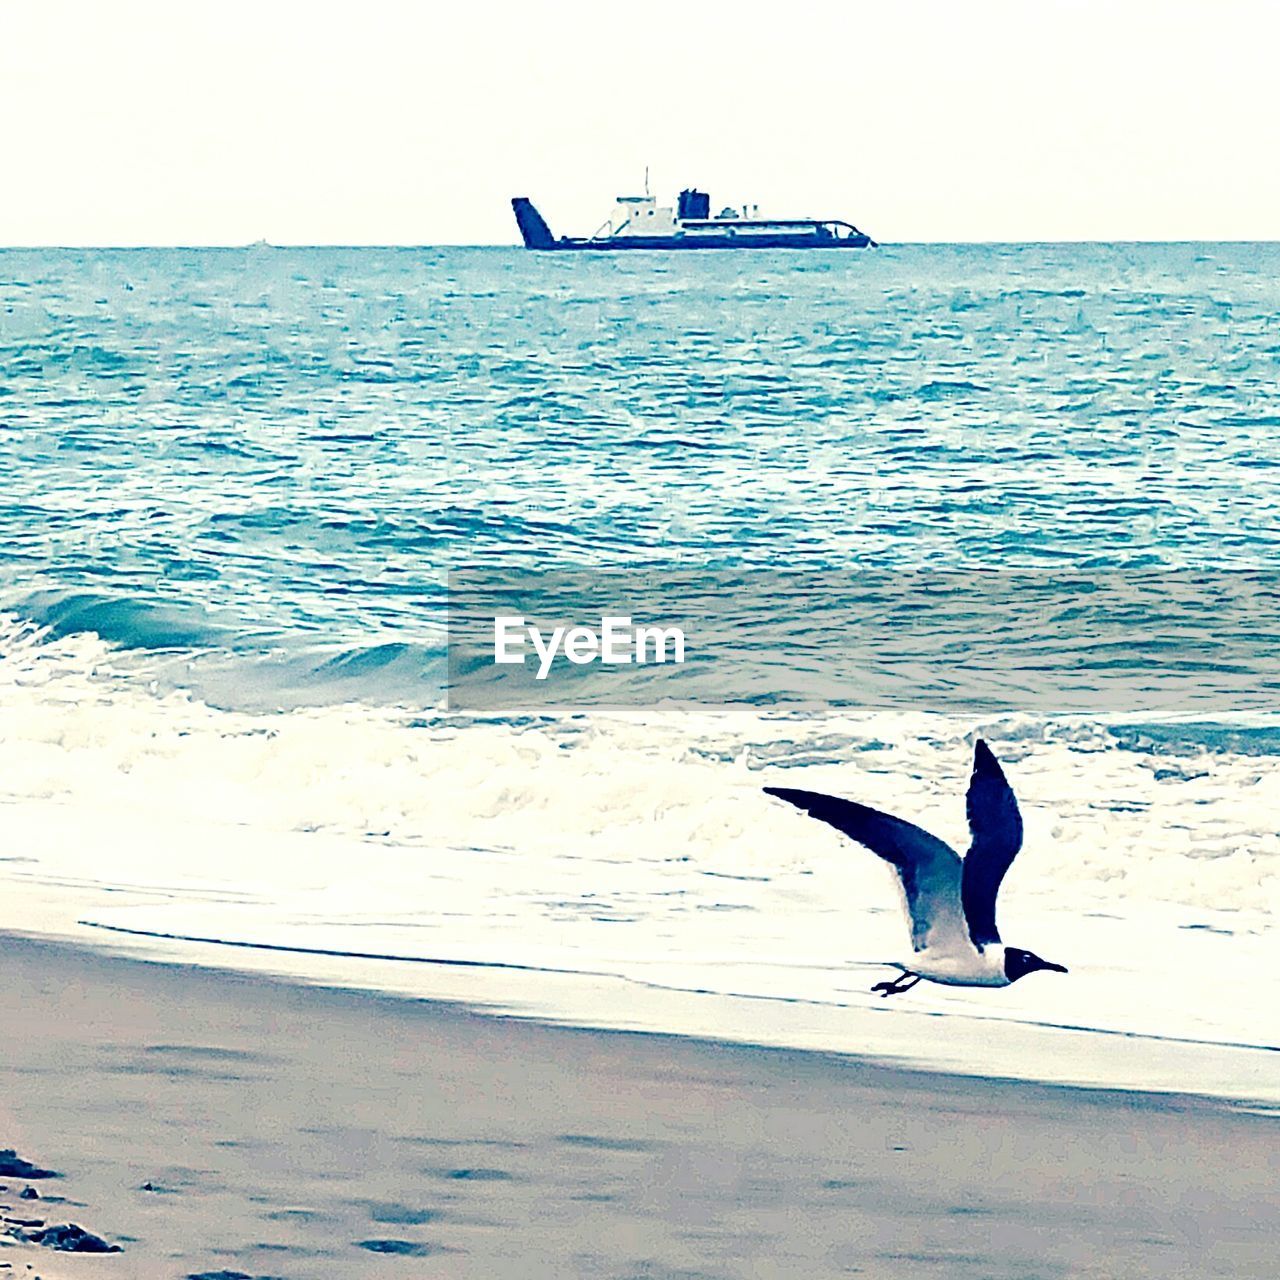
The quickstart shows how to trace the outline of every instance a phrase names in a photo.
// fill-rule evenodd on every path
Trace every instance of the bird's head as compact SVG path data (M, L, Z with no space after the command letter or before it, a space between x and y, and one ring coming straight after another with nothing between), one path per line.
M1063 966L1047 961L1028 951L1016 948L1006 947L1004 953L1004 961L1005 975L1011 983L1025 975L1039 970L1046 970L1065 974L1069 971Z

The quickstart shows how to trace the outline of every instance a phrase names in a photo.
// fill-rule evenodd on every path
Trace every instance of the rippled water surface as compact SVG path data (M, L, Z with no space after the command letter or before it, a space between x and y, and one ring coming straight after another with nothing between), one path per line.
M849 568L852 564L1078 566L1267 563L1277 543L1274 507L1280 476L1280 246L906 247L862 254L551 257L504 250L295 250L8 252L0 255L0 462L8 478L0 502L6 586L34 597L25 612L67 630L87 621L123 644L308 644L320 648L427 639L435 588L452 559L630 566L642 561Z
M1279 732L1255 667L1214 660L1213 612L1187 583L1206 572L1233 612L1233 645L1269 635L1280 524L1280 247L1247 245L907 246L857 254L537 255L511 250L0 251L0 693L0 789L9 819L3 874L56 924L61 893L76 917L152 933L510 963L615 976L632 984L848 1009L866 1004L869 966L896 946L892 891L874 860L763 798L760 783L798 780L891 807L964 844L962 793L973 733L986 733L1007 763L1028 817L1028 845L1008 886L1011 917L1050 936L1073 973L1055 987L1045 975L996 996L920 991L916 1007L939 1013L1233 1044L1274 1045L1280 888ZM1092 702L962 713L934 698L861 715L758 705L715 714L652 709L587 717L452 714L441 707L446 573L459 565L515 573L547 568L808 572L854 613L898 571L1068 574L1201 603L1150 644L1153 668L1204 669L1224 696L1133 713ZM941 689L961 636L940 623L939 640L901 639L927 690ZM1256 980L1224 988L1212 978L1248 953ZM1057 601L1050 643L1071 649L1071 612ZM1076 671L1079 688L1108 666L1094 653ZM921 1031L909 1052L936 1060L939 1046ZM804 633L802 604L776 629Z

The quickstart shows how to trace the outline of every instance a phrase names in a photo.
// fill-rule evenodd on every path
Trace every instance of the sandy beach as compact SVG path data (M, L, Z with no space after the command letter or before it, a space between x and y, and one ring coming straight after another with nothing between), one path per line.
M1187 1096L1091 1091L910 1072L847 1058L644 1035L580 1031L476 1014L461 1007L272 982L257 976L147 963L6 935L0 1009L6 1031L0 1078L1 1145L61 1176L34 1182L41 1200L18 1200L24 1180L3 1179L5 1216L78 1224L123 1248L95 1258L9 1242L0 1254L14 1274L97 1277L474 1278L598 1277L619 1280L933 1276L1055 1280L1060 1277L1272 1277L1279 1243L1280 1130L1271 1116Z

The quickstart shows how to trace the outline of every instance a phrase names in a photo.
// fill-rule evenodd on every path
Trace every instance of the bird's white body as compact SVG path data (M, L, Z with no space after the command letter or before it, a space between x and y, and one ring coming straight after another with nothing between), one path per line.
M944 985L996 987L1011 985L1005 970L1004 945L995 942L980 950L971 945L966 948L942 947L928 947L912 955L910 962L895 962L895 966L901 970Z

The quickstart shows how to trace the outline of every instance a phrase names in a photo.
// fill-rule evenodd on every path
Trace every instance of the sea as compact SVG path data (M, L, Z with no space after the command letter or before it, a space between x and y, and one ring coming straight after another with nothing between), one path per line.
M1280 244L891 245L860 253L541 255L505 248L0 250L0 926L136 955L467 1003L512 1016L804 1048L978 1074L1213 1095L1264 1108L1280 1102L1280 590ZM691 577L733 593L747 622L736 652L755 678L712 681L693 699L642 686L623 700L457 698L450 663L450 580L477 574L534 584L560 572L609 592L639 574L678 611ZM921 987L888 1001L870 992L907 943L889 870L871 854L763 793L765 784L831 791L909 818L964 849L966 785L976 737L991 743L1020 798L1027 840L1000 896L1004 938L1069 967L997 991ZM820 684L837 653L812 645L818 598L847 617L874 618L857 680ZM1105 596L1108 626L1080 620ZM1006 626L1017 601L1050 600Z

